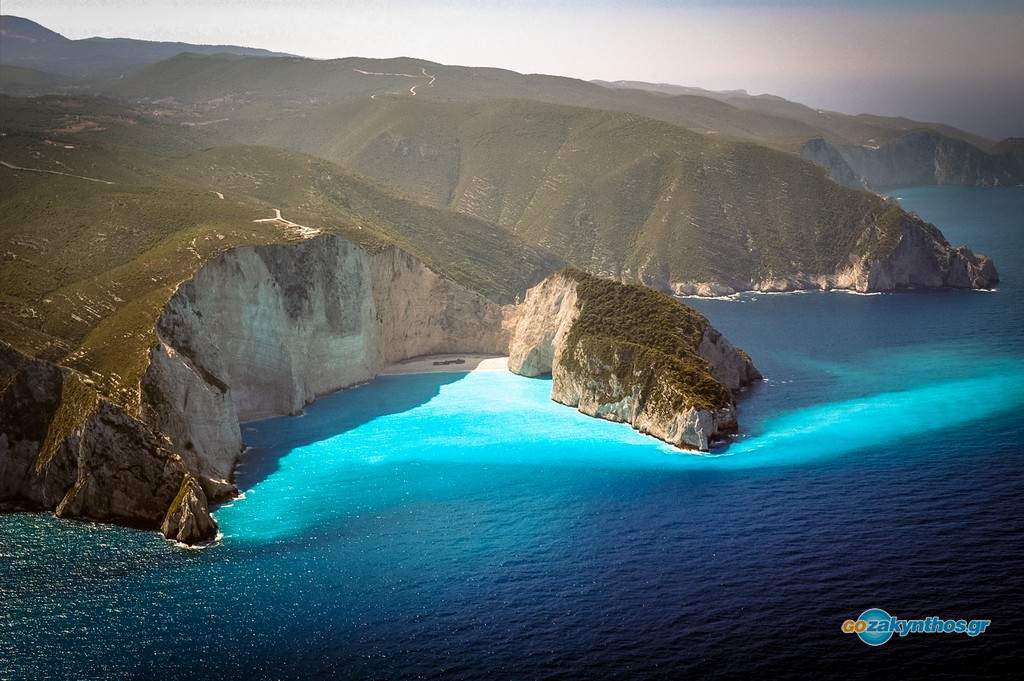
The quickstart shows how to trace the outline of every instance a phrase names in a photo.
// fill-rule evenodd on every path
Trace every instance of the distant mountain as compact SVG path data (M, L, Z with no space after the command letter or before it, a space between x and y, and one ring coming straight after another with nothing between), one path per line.
M833 145L819 138L809 141L801 151L801 156L827 169L833 179L847 186L869 188L912 186L932 184L975 186L1014 186L1024 182L1024 159L1014 153L1012 142L1008 140L993 146L991 152L984 151L963 140L945 136L933 130L919 129L890 141L875 145Z
M538 74L523 74L503 69L446 65L410 58L381 59L349 58L332 60L286 59L266 63L224 55L208 56L185 54L136 72L100 88L101 93L124 98L172 99L181 105L196 107L218 117L217 111L247 116L247 106L254 117L262 117L261 106L296 107L374 97L403 96L445 101L524 100L637 114L683 127L702 134L730 136L754 141L796 153L805 141L824 133L820 128L762 112L745 110L707 97L693 96L670 97L640 90L615 90L577 79Z
M472 102L516 99L635 114L675 125L711 137L729 137L749 141L804 157L827 168L836 180L850 187L875 187L896 184L867 165L849 161L842 167L820 162L820 155L807 144L821 139L832 148L891 148L895 152L886 160L907 175L927 184L1016 184L1024 181L1024 172L991 151L996 143L951 127L877 116L855 116L816 110L775 96L752 96L739 92L715 93L676 86L656 86L657 91L630 88L618 83L611 87L574 79L532 74L526 75L500 69L449 66L407 58L380 60L355 58L321 61L296 58L265 61L225 55L206 56L183 54L102 86L100 91L120 98L162 100L208 120L265 121L293 113L312 112L332 104L402 97L417 101ZM907 144L901 139L924 131L935 143L928 152L912 137Z
M851 115L816 109L773 95L750 95L744 91L716 91L666 84L653 84L636 81L594 82L613 89L654 92L674 96L698 96L710 98L742 109L790 119L821 130L820 135L808 140L800 149L801 156L827 169L834 180L850 187L869 188L928 184L973 185L995 186L1024 183L1024 163L1007 152L1010 142L997 143L983 137L940 123L925 123L901 117L886 117L867 114Z
M250 56L288 56L263 50L229 46L205 46L120 39L70 40L27 19L0 16L0 64L37 70L43 75L7 71L0 78L0 91L18 95L68 91L67 77L89 82L91 91L131 99L161 99L213 120L218 117L262 119L306 108L356 99L401 96L450 101L516 99L636 114L703 134L737 138L797 154L828 169L833 179L852 187L879 187L909 182L945 184L1018 184L1024 182L1024 166L995 142L943 124L864 114L854 116L813 108L772 95L751 95L741 90L716 92L699 88L634 81L603 82L533 74L525 75L502 69L450 66L414 59L343 59L320 61L294 57L267 62L242 58Z
M717 91L669 84L655 84L638 81L590 81L612 89L630 89L662 93L678 96L682 95L706 97L730 104L739 108L791 119L832 133L834 142L873 144L912 131L925 128L937 131L946 136L966 141L986 151L994 144L990 139L944 124L923 122L901 117L889 117L866 114L851 115L832 111L817 109L772 94L750 95L744 90Z
M282 56L282 54L266 50L226 45L194 45L186 43L146 41L142 40L94 38L71 40L30 20L15 16L0 16L0 64L27 68L85 81L94 81L114 78L185 52L208 54L224 53L258 57Z

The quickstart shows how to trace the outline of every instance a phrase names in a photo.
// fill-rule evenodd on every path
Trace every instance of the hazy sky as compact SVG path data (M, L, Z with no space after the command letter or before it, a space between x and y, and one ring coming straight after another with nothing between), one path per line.
M770 92L814 106L852 113L867 112L945 122L992 137L1024 136L1024 0L777 0L759 3L749 0L636 0L629 2L581 0L477 0L267 0L260 2L229 0L3 0L3 13L28 17L71 38L98 36L236 44L273 49L317 58L413 56L443 63L489 66L594 79L664 82L718 89L745 89L752 93Z

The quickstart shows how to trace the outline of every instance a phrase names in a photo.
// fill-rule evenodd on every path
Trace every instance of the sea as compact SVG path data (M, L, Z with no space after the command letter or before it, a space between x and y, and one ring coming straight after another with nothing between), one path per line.
M549 400L550 382L499 372L390 376L317 400L302 415L242 424L249 450L237 473L242 496L214 511L224 536L208 549L186 550L152 533L25 512L0 516L0 679L553 679L986 677L1020 667L1024 622L1024 188L918 187L890 191L903 206L939 226L950 240L994 257L1003 281L995 291L921 291L868 295L820 292L687 301L751 356L766 378L740 398L741 433L706 456L680 452L618 424L591 419ZM912 632L872 646L842 628L876 607L896 619L988 620L982 634Z

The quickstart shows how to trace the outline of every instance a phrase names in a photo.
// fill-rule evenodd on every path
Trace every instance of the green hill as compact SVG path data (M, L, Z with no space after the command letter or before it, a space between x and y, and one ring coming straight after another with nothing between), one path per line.
M688 96L671 97L638 90L615 90L577 79L535 74L526 75L502 69L443 65L427 61L407 58L385 59L350 58L321 61L296 58L265 61L220 55L210 56L183 54L116 80L101 89L104 93L120 97L169 101L180 106L203 112L208 120L229 116L233 118L260 119L282 110L301 110L325 104L392 96L462 102L516 99L639 114L705 133L734 136L795 150L804 140L823 134L820 129L795 121L755 111L748 111L708 97Z
M40 94L58 91L71 84L73 80L67 77L34 69L0 64L0 93L15 95L27 95Z
M902 117L891 117L866 114L850 115L832 111L817 109L770 94L751 95L744 91L716 91L699 88L665 84L656 84L637 81L591 81L609 88L657 92L674 96L686 95L710 98L745 110L756 111L800 122L819 130L821 136L835 143L858 144L882 144L915 130L930 129L952 138L963 140L981 149L989 150L993 143L988 139L950 126L937 123L926 123Z
M822 161L806 144L819 138L832 148L885 148L894 161L930 183L1000 184L1024 182L1024 166L1017 164L1008 171L1005 160L991 153L996 143L947 125L865 114L853 116L813 108L772 95L750 95L743 91L716 92L699 88L634 81L602 82L534 74L521 74L502 69L443 65L413 58L311 60L250 48L94 38L73 41L24 18L0 16L5 38L0 48L0 64L37 70L46 75L12 73L0 78L0 90L12 94L38 94L64 91L69 76L86 83L95 92L150 102L187 112L200 124L225 118L252 121L271 119L285 112L307 112L329 104L393 96L453 102L525 100L635 114L676 125L703 134L739 138ZM834 178L851 186L877 185L880 174L872 164L849 159L841 169L824 162ZM929 148L933 159L922 159L914 139L903 139L923 131L937 139ZM929 176L929 162L942 166Z
M787 153L730 139L697 134L665 123L633 115L525 101L450 102L391 97L343 103L263 121L226 121L208 127L244 141L295 149L330 160L393 186L403 193L437 207L452 209L499 225L555 252L574 266L617 279L644 282L668 290L673 282L714 281L749 289L751 282L800 274L815 277L832 273L852 256L899 239L899 221L877 222L890 208L879 197L837 187L822 170Z
M201 122L231 120L257 124L289 115L316 115L328 106L397 98L415 101L434 100L446 103L474 103L519 100L640 115L705 135L750 141L818 161L816 155L807 153L806 144L818 138L835 147L885 148L891 150L894 162L935 183L1000 183L1021 181L1024 172L1013 171L1007 180L1004 160L989 152L995 143L952 127L897 118L865 115L853 116L818 110L771 95L753 97L741 92L717 93L694 88L636 83L601 84L545 75L526 75L499 69L450 66L408 58L377 60L352 58L324 61L301 59L262 60L221 55L205 56L184 54L110 83L103 91L114 96L145 100L178 108ZM935 140L931 158L922 161L915 144L904 139L924 131ZM876 184L870 164L852 163L849 170L857 176L850 184ZM976 170L965 175L956 169L966 164ZM941 167L929 176L926 171L937 164Z
M705 134L726 135L797 153L808 139L820 137L834 144L876 145L886 143L915 130L928 129L987 151L994 142L949 126L895 117L844 114L820 110L771 95L752 96L742 92L717 92L695 88L628 81L609 83L488 68L445 65L413 58L312 60L295 58L261 61L226 55L182 54L102 86L105 93L128 98L165 99L209 114L211 118L222 116L257 118L273 113L268 104L296 108L374 97L400 96L421 98L448 101L468 101L517 99L638 114Z
M77 368L93 378L104 393L124 405L137 404L137 386L153 339L153 322L178 285L206 260L233 246L289 241L303 236L274 222L253 222L273 215L276 207L292 222L340 235L373 250L394 243L419 257L437 271L501 302L511 302L524 290L564 264L560 259L507 231L474 218L418 204L321 159L265 148L201 148L212 139L204 130L154 122L108 100L89 98L1 99L0 123L5 133L0 144L0 316L0 338L31 355Z

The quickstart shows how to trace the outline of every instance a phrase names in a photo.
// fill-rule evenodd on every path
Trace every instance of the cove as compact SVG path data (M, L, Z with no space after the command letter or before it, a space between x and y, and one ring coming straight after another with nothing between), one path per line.
M995 259L1003 281L995 293L914 291L874 296L814 293L689 302L753 357L766 378L739 401L743 432L726 448L706 457L680 453L619 424L593 420L549 400L550 382L501 373L389 376L314 402L303 415L245 424L241 434L251 449L237 473L244 497L214 510L225 537L209 550L183 551L153 533L24 513L0 516L0 678L363 678L598 677L661 678L671 675L808 675L807 659L815 659L814 674L885 673L904 667L941 679L995 672L1019 650L1024 539L1024 408L1021 402L1024 353L1024 191L933 187L898 191L909 207L940 226L954 243L968 242ZM932 616L992 619L991 627L975 639L910 636L872 650L842 634L839 626L871 606L905 619Z

